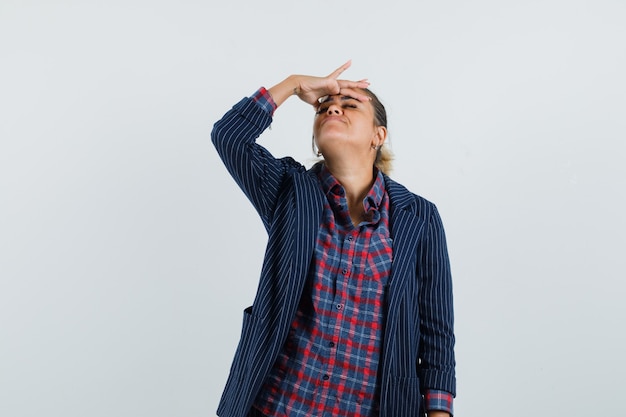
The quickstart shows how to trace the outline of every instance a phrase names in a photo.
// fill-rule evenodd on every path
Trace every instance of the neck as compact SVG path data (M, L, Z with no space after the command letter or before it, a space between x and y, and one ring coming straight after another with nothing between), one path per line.
M363 200L371 188L374 182L374 170L372 164L352 165L344 165L336 163L329 163L329 161L325 161L327 168L339 182L345 190L350 212L358 217L362 214L363 208Z

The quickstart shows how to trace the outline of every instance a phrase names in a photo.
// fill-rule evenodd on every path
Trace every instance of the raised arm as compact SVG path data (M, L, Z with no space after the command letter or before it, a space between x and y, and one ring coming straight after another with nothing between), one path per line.
M327 76L321 77L302 75L291 75L268 90L262 89L251 97L241 100L214 125L211 135L212 141L229 172L257 210L267 228L270 224L277 195L285 175L291 170L301 170L305 168L290 158L275 159L265 148L256 144L256 140L271 123L274 110L285 102L290 96L295 95L308 104L317 106L319 97L339 93L352 96L360 100L369 100L368 96L358 93L355 88L367 87L369 83L365 80L355 81L341 80L337 78L352 64L348 62Z

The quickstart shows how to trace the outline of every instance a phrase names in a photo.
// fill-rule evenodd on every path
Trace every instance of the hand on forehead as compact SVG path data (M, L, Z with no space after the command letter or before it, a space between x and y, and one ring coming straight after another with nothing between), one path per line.
M342 101L351 100L356 100L360 102L369 102L371 99L371 97L363 92L355 89L343 88L339 94L329 95L325 95L317 99L317 103L313 105L317 108L322 104L332 101L338 98Z

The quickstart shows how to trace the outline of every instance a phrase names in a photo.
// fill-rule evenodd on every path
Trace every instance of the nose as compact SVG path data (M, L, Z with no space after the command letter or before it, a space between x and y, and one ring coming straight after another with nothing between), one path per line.
M339 103L333 102L332 102L327 109L327 115L340 115L342 110L340 105L337 104Z

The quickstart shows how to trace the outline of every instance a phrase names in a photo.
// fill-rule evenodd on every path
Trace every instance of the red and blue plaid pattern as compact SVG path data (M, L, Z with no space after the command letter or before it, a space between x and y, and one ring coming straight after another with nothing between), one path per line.
M262 87L258 90L257 90L251 98L268 113L272 116L277 107L270 94L266 88Z
M427 410L436 410L445 411L453 415L453 395L445 391L435 390L427 390L424 396L425 400L425 405Z

